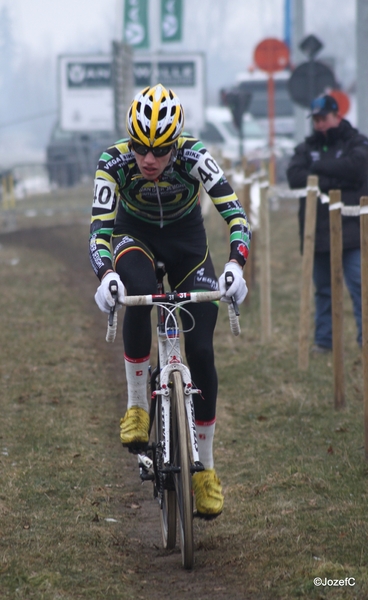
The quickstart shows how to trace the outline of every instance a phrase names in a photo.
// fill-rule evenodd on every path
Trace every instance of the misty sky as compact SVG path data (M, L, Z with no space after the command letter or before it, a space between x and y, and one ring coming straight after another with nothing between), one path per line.
M109 53L112 39L122 40L122 0L0 0L0 9L6 6L10 16L15 50L13 68L17 67L19 72L28 69L29 84L35 88L32 93L21 91L27 98L27 103L15 103L9 100L9 110L0 115L0 124L12 119L37 112L57 108L57 78L56 74L57 56L64 53ZM206 53L207 75L207 96L211 104L217 102L219 88L233 84L237 73L247 70L251 66L254 48L265 37L284 38L284 0L184 0L184 44L165 44L174 51L201 51ZM335 58L335 70L338 78L345 89L353 83L355 78L355 22L356 0L347 0L338 3L334 0L304 0L305 12L305 34L316 34L325 44L322 55ZM51 118L39 124L37 136L40 143L49 136ZM16 137L16 131L3 130L2 135ZM39 85L34 81L40 76ZM3 75L0 71L0 83Z
M8 5L14 25L14 36L21 46L38 55L80 52L109 52L111 39L122 39L122 10L123 0L23 0L0 0L0 6ZM242 70L251 64L254 46L265 37L283 37L284 0L184 0L185 8L184 44L187 50L205 50L220 58L220 62L231 62L231 72ZM344 56L344 47L349 42L340 35L345 31L345 37L354 34L355 0L340 2L336 11L336 0L304 0L306 33L314 33L323 40L328 38L324 52L329 55L339 54L343 63L350 63L353 57ZM183 46L171 44L173 50ZM333 41L333 32L335 32L335 45Z

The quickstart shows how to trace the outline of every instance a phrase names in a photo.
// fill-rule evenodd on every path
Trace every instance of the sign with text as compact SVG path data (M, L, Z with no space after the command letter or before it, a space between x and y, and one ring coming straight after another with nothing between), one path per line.
M109 60L106 62L101 62L71 61L67 63L67 84L68 88L80 89L85 88L100 88L112 86L112 73L111 64Z
M166 87L195 87L196 83L196 63L193 61L180 61L176 62L174 61L168 62L158 61L158 80Z
M166 87L172 89L179 97L184 107L185 117L184 129L194 135L198 135L199 131L203 126L204 120L205 92L205 64L203 54L197 53L164 54L148 55L140 53L139 56L135 56L133 63L134 84L135 94L145 87L154 85L159 82Z
M196 84L196 68L197 66L195 61L159 61L157 63L157 80L166 87L174 88L178 87L194 87ZM154 64L151 62L141 61L137 59L134 64L134 74L135 86L142 87L153 85L152 80L153 70Z
M110 56L95 55L66 55L59 57L59 119L61 129L67 131L114 131L114 102L112 80L112 65Z

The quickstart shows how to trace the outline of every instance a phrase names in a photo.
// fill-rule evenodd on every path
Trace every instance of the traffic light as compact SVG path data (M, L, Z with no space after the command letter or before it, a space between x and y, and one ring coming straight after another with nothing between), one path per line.
M236 128L241 132L242 122L243 116L249 107L251 99L251 94L236 88L227 91L222 89L222 100L225 105L230 109L233 117L233 121Z

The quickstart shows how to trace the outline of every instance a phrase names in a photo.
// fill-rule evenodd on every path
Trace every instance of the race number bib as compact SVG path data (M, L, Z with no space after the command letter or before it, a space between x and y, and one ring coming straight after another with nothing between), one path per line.
M190 174L200 181L207 192L220 180L223 175L223 171L207 150L204 155L200 154L200 158L191 171Z
M116 184L112 182L100 179L95 179L94 186L94 197L93 206L96 208L111 210L114 203L114 199Z

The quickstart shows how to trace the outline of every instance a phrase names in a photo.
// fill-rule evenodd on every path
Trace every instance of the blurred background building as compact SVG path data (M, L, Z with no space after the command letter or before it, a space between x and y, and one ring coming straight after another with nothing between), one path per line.
M249 0L228 0L225 7L222 0L117 0L102 4L96 0L90 0L87 12L83 0L56 0L49 5L42 0L0 0L0 168L6 169L26 163L45 165L53 185L68 186L92 177L99 154L105 146L126 134L124 125L126 108L134 92L159 80L176 90L184 105L186 113L186 128L222 150L235 160L239 145L231 111L224 103L224 90L243 89L251 93L251 101L244 116L244 152L254 156L267 155L268 138L267 75L254 65L254 49L263 40L271 37L283 41L290 50L290 62L275 75L275 152L286 156L294 144L307 132L306 108L294 102L288 82L297 67L311 58L299 47L306 37L313 36L322 43L315 59L333 72L335 87L348 95L350 107L346 117L368 134L368 67L365 59L368 36L368 3L364 0L351 0L336 7L335 0L257 0L257 4Z

